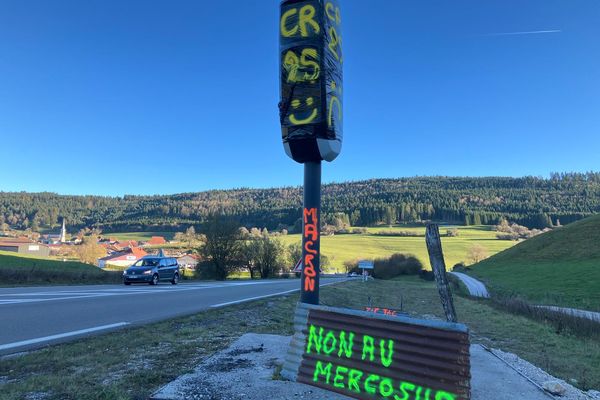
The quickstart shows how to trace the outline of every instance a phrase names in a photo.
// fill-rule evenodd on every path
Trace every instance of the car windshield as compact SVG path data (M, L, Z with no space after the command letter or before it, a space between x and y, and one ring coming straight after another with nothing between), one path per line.
M156 259L142 259L140 260L139 260L132 266L137 267L152 267L157 266L159 261Z

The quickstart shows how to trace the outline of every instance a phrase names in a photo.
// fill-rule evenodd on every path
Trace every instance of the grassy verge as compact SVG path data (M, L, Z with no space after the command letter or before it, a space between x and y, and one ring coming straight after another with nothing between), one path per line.
M122 279L122 275L117 272L110 272L101 270L94 266L77 262L67 262L36 258L24 257L8 255L4 254L0 254L0 286L44 285L53 284L93 284L120 283Z
M57 346L15 358L0 360L0 398L10 400L36 395L48 399L144 399L159 387L181 374L188 372L203 359L225 347L242 334L249 332L284 334L292 334L292 315L298 295L294 294L286 297L268 299L200 313L190 317L180 318L139 328L133 328ZM576 379L578 387L600 389L600 342L589 339L576 338L564 333L558 333L549 326L493 308L485 303L456 296L455 301L459 319L470 326L473 342L479 342L514 353L564 379ZM398 308L402 301L405 310L429 318L442 317L443 313L434 284L410 277L394 281L351 282L322 288L321 304L361 309L367 304L369 295L374 305Z

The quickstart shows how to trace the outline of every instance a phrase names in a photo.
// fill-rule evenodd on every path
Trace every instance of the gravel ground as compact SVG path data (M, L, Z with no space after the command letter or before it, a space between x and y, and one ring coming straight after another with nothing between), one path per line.
M228 348L205 360L193 373L182 376L159 390L151 398L157 400L256 400L272 399L276 400L322 399L330 400L347 398L306 385L274 379L277 369L282 363L289 344L290 337L271 335L246 334ZM548 398L571 400L600 400L600 392L584 392L561 380L557 379L513 354L494 349L490 353L484 350L483 346L471 345L472 369L472 392L473 400L542 400ZM559 382L566 392L563 396L553 396L540 390L504 363L492 355L492 353L541 387L546 382Z
M553 397L566 400L579 400L600 399L600 392L592 390L587 392L580 390L564 381L554 377L541 369L512 353L504 352L498 349L491 349L492 353L500 358L521 373L526 376L540 386L549 381L557 382L566 389L565 395Z
M151 400L298 400L307 399L330 400L350 400L347 397L302 384L274 379L278 368L282 365L291 338L285 336L258 334L245 334L232 344L229 348L217 353L200 364L193 373L184 375L165 386L151 396Z

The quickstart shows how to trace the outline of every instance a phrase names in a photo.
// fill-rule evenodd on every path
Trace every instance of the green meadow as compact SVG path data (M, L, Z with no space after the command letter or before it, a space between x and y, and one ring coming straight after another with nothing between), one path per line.
M346 234L321 237L321 252L329 258L331 264L330 268L344 273L343 262L361 259L371 259L388 256L395 253L402 253L413 254L422 262L426 269L431 269L425 241L425 227L415 227L396 226L392 227L384 227L368 228L366 234ZM468 255L469 249L475 245L481 245L490 256L513 246L516 242L496 239L496 233L491 226L457 226L447 227L440 227L440 231L447 269L460 262L470 263ZM381 236L376 233L409 231L421 235L416 237L392 236ZM301 234L280 236L285 245L301 241ZM446 230L454 228L458 230L458 237L446 237Z
M103 237L114 238L121 241L133 240L138 241L146 241L150 239L154 236L161 236L168 240L172 240L176 232L162 232L158 231L156 232L131 232L109 233L103 233Z
M470 270L470 274L485 282L492 292L500 295L511 296L518 295L534 303L567 306L596 311L600 311L600 215L587 218L522 242L508 250L475 265Z

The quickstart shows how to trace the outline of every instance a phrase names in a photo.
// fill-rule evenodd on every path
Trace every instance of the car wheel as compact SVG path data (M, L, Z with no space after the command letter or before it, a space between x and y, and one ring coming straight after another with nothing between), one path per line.
M171 283L174 285L177 285L179 280L179 274L177 273L175 273L172 280L171 279Z
M150 285L158 285L159 281L159 277L158 274L154 274L152 278L152 282L151 280Z
M131 282L124 282L124 285L131 285Z

